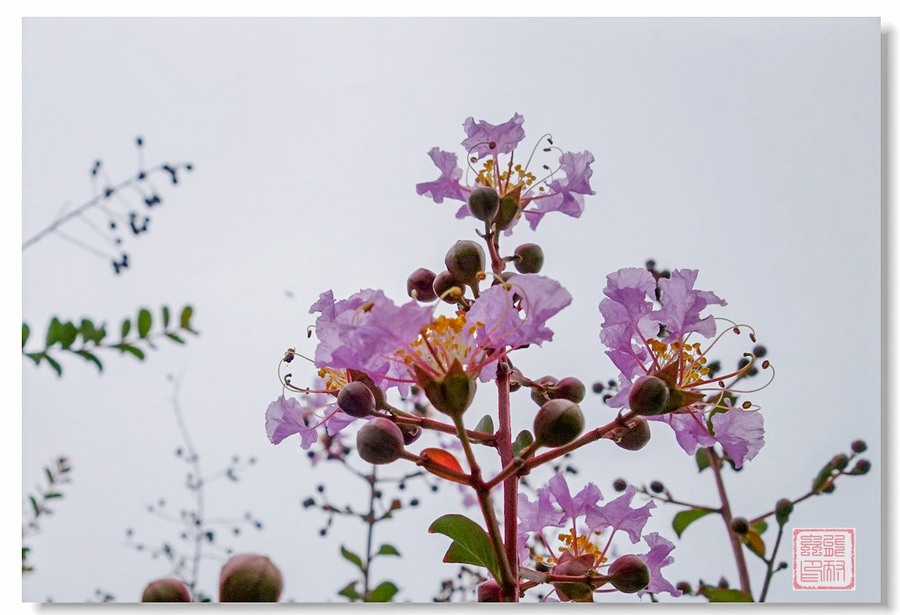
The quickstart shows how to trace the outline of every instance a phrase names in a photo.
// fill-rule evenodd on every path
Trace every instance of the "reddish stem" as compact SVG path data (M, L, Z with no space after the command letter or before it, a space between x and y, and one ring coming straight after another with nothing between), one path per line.
M514 582L514 587L503 587L503 593L504 601L517 602L519 597L518 575L517 520L518 485L518 475L510 474L503 482L503 502L505 543L506 557L509 562ZM504 358L498 366L497 375L499 427L496 441L501 463L505 467L513 462L512 438L510 415L510 393L509 389L510 375L510 368L508 363Z
M733 518L721 473L721 460L713 448L709 447L705 449L714 474L717 488L722 505L721 512L731 543L738 571L741 590L750 595L750 579L741 541L731 527Z

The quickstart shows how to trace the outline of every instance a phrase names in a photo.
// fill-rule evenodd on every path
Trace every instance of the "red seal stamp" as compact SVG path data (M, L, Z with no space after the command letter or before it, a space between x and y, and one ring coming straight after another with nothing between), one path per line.
M793 529L793 589L798 590L855 590L855 529L845 528L836 529L806 528Z

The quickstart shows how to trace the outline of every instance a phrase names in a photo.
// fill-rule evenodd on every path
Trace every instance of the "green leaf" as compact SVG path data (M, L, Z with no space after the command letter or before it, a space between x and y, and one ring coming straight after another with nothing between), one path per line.
M823 488L835 469L834 465L830 461L822 468L816 478L813 480L812 491L817 492Z
M189 331L193 331L190 324L190 320L193 314L193 308L189 305L184 307L181 313L180 318L180 324L181 328Z
M103 367L101 362L96 355L84 350L79 350L74 352L89 361L95 364L100 372L102 372Z
M152 325L152 317L150 312L147 309L143 308L139 310L137 323L138 329L138 334L141 339L147 338Z
M184 344L185 340L176 334L174 333L166 333L167 337L171 340L179 344Z
M709 458L707 453L705 449L701 447L696 453L695 456L696 463L698 468L698 472L702 472L704 470L709 467Z
M340 548L341 556L356 566L359 570L364 572L364 568L363 563L361 559L358 555L347 549L342 545Z
M759 557L765 560L766 548L762 539L758 533L750 529L745 535L741 537L743 542L750 550L752 552Z
M41 511L41 509L35 497L33 496L29 496L29 499L32 506L33 511L35 515L36 516L40 515Z
M60 331L60 341L62 348L67 349L76 341L78 334L78 329L72 322L66 322L61 324Z
M106 335L105 325L98 328L95 326L93 322L87 319L83 319L81 322L81 327L80 329L82 338L86 343L91 342L95 344L100 344Z
M116 348L120 349L123 353L127 352L133 355L139 360L143 361L145 357L144 353L141 349L129 344L122 343L115 346Z
M400 552L392 545L388 544L382 544L378 551L376 555L388 555L401 556Z
M168 327L170 320L170 311L168 306L163 306L161 311L162 315L163 327L166 328Z
M356 581L352 581L346 586L338 592L338 595L343 596L347 598L351 601L357 601L361 599L360 595L356 589Z
M58 342L60 340L61 330L61 322L55 317L53 317L48 327L45 344L47 348Z
M61 376L62 368L60 364L54 359L48 355L44 355L43 359L44 358L55 372L56 372L57 376Z
M751 529L761 535L765 533L769 525L764 521L759 521L751 526Z
M527 430L523 430L518 435L512 446L514 456L518 456L522 451L533 443L534 439L531 433Z
M45 353L39 352L35 353L28 353L24 356L26 356L33 361L34 361L35 365L39 365L41 360L46 357Z
M27 323L22 322L22 347L23 349L29 337L30 333L30 328Z
M378 585L375 589L371 590L366 598L366 602L390 602L393 597L400 589L393 583L389 581L385 581Z
M429 533L439 533L445 535L453 540L443 559L447 563L460 563L487 567L497 579L500 576L498 562L487 533L478 523L460 514L446 514L434 521L428 529Z
M494 434L494 427L492 417L487 413L478 423L475 428L475 431L481 432L489 434Z
M725 589L708 586L704 586L699 593L707 598L711 602L753 602L753 598L748 593L734 589Z
M704 509L693 508L678 513L674 516L672 524L674 530L679 538L688 526L697 520L715 511Z
M121 332L121 337L123 341L129 333L131 329L131 322L128 318L122 321Z
M44 495L45 499L52 499L61 498L63 497L61 493L57 492L49 492Z

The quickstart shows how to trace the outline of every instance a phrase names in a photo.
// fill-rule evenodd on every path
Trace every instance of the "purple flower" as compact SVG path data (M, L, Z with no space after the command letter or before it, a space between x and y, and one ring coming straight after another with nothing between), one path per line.
M292 398L286 399L282 395L269 405L266 412L266 430L269 440L274 444L278 444L288 436L299 433L301 437L301 447L305 450L309 449L319 438L315 428L307 426L306 419L308 413L297 399Z
M696 332L709 339L716 333L716 325L712 316L700 317L700 312L710 305L727 305L725 301L719 298L712 292L692 289L698 274L697 270L678 269L672 272L670 278L661 278L659 282L662 308L651 315L666 326L668 335L662 340L668 342L682 339L691 332Z
M533 503L524 493L518 494L518 504L517 511L520 522L518 528L518 532L540 532L547 527L562 527L565 519L564 513L556 509L551 501L551 493L546 489L538 489L537 498Z
M517 113L509 121L496 126L482 120L476 122L473 117L468 117L463 125L467 138L461 142L466 151L480 159L488 155L507 154L512 152L525 135L522 125L524 121L524 117Z
M467 321L474 324L479 346L498 350L508 347L513 349L534 343L538 344L552 340L553 332L546 325L546 321L571 303L572 296L556 280L535 274L518 274L503 284L495 285L482 292L467 314Z
M640 556L648 566L650 574L650 582L646 588L637 592L640 597L647 593L657 593L666 592L675 597L681 596L682 592L676 588L662 576L661 568L674 563L674 559L669 555L674 548L674 544L654 532L646 535L643 540L651 548L648 552Z
M444 151L435 146L428 153L437 168L441 171L441 175L435 181L416 184L417 194L430 196L437 203L442 203L445 198L467 201L467 190L462 187L459 182L462 176L462 169L459 168L456 154Z
M594 161L593 155L587 151L580 153L569 152L562 154L559 160L561 169L566 174L565 178L553 180L549 184L550 195L542 199L535 199L537 207L523 211L531 228L535 230L545 214L553 211L557 211L578 219L584 211L584 202L583 195L594 195L595 193L588 183L593 172L589 165Z
M598 532L610 527L615 532L621 530L627 533L632 543L638 543L644 526L651 515L650 510L657 506L651 501L639 508L632 508L631 503L636 491L633 486L628 486L625 492L619 497L605 505L586 512L586 520L589 528Z
M570 493L568 485L563 475L558 473L549 480L547 490L555 499L564 512L567 518L574 521L577 517L586 515L597 509L596 503L603 498L598 487L592 483L588 483L574 498Z
M762 414L757 411L748 411L733 409L727 412L713 414L711 420L714 432L714 437L722 446L725 451L739 469L745 462L753 459L764 445L764 420Z

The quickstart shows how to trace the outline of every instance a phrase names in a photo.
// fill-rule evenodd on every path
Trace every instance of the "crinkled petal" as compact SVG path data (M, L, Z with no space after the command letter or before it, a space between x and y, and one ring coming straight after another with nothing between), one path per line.
M517 513L520 520L518 532L539 532L548 527L562 527L565 517L564 513L556 509L551 502L551 493L545 489L538 489L538 498L533 502L523 493L518 494L518 500Z
M703 412L688 412L686 413L670 414L654 417L647 417L648 420L656 420L668 423L675 433L676 439L679 445L687 454L694 455L699 448L712 446L716 441L710 434L706 427Z
M298 400L293 398L287 399L282 395L268 406L266 413L266 430L269 440L274 444L278 444L287 437L296 434L301 434L301 445L304 450L308 449L318 438L316 430L307 426L304 419L304 409Z
M680 269L672 271L670 278L661 278L659 282L662 308L651 315L666 326L668 334L664 341L680 340L687 334L694 332L708 338L716 334L716 325L713 316L700 317L700 313L709 305L726 305L725 301L719 298L713 292L697 290L693 288L698 274L697 270Z
M327 435L333 436L337 434L357 419L341 411L334 412L325 422Z
M463 148L479 159L489 155L511 153L524 138L525 134L523 127L524 117L517 113L508 121L499 125L494 125L482 120L476 122L473 117L467 118L463 125L467 138L462 141Z
M547 489L553 496L558 504L566 514L568 519L573 520L580 516L585 515L588 510L593 510L602 496L598 487L592 483L588 483L576 496L572 496L565 478L560 472L549 479Z
M582 195L594 195L595 193L590 186L589 181L593 173L590 166L595 160L593 155L586 149L583 153L571 152L567 152L561 155L559 160L561 168L566 175L566 183L565 188L567 192Z
M613 528L613 532L621 530L627 533L632 543L640 541L642 529L651 515L650 511L657 506L651 501L638 508L631 508L631 502L636 492L635 488L630 485L622 495L603 506L586 511L586 521L589 528L599 532L609 527Z
M682 592L675 587L662 576L661 569L675 562L670 553L675 547L673 543L664 538L654 531L646 535L643 540L651 548L648 552L640 556L647 565L650 573L650 582L646 588L637 592L640 597L647 593L659 593L666 592L675 597L681 596Z
M756 411L745 411L737 409L732 409L727 412L714 414L711 419L715 440L721 444L725 451L739 469L747 460L752 460L764 445L764 420L762 414Z
M467 193L459 182L463 173L461 168L459 168L456 154L441 150L437 147L433 147L428 153L437 168L441 171L441 175L434 181L420 183L416 185L417 194L429 196L437 203L442 203L445 198L467 201Z

